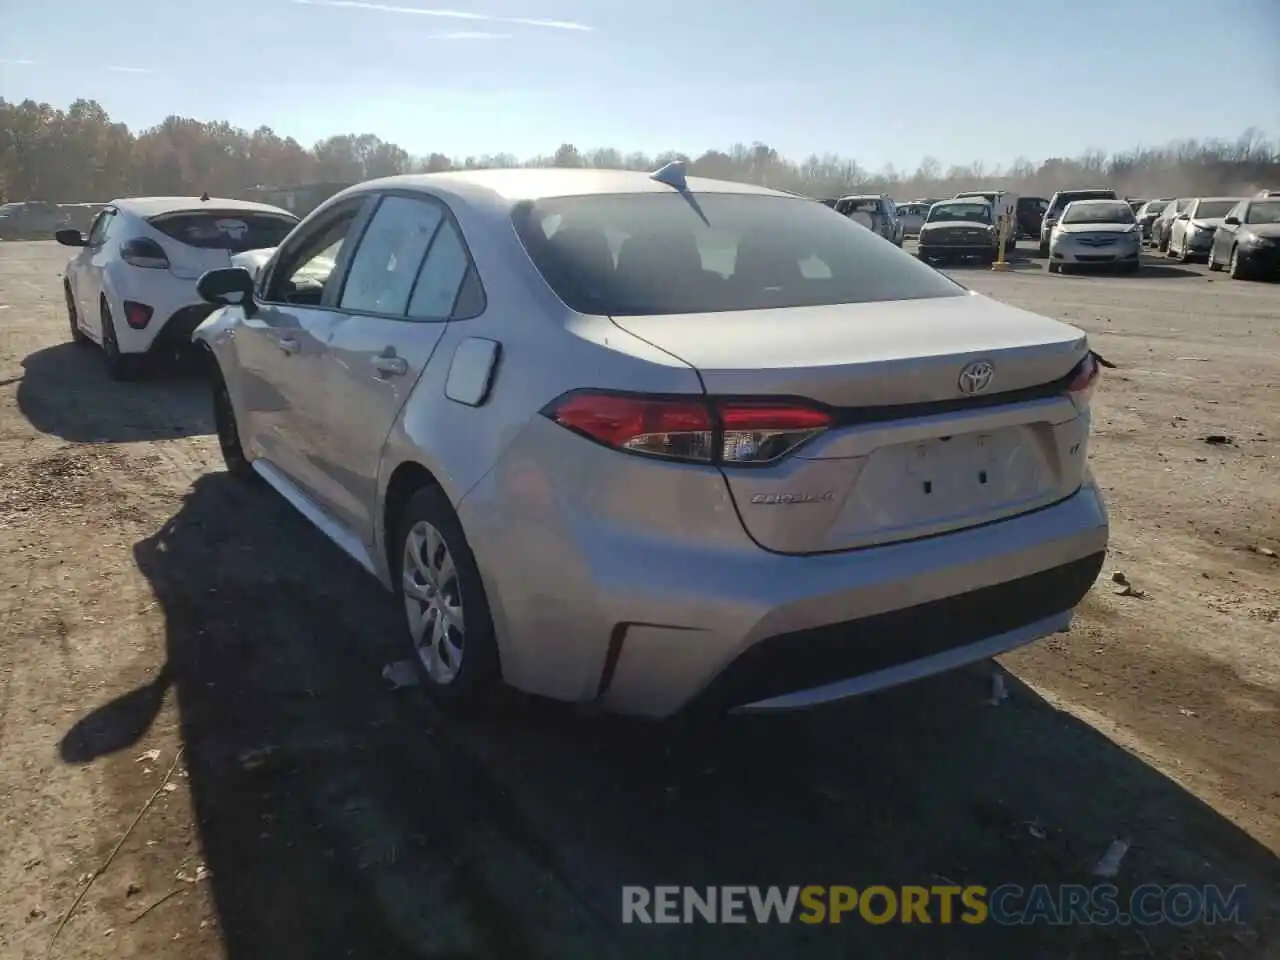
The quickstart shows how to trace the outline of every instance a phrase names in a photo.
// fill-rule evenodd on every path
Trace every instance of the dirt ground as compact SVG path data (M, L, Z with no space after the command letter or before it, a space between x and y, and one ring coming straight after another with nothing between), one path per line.
M870 957L951 958L1259 958L1280 956L1280 489L1280 285L1232 282L1198 268L1152 262L1139 277L1051 277L1033 260L1012 273L956 272L981 293L1080 324L1111 363L1095 406L1093 461L1113 509L1113 557L1070 632L1003 658L1011 698L988 706L989 665L809 714L729 720L695 735L523 701L485 718L445 721L416 689L388 691L380 669L400 656L398 622L380 588L270 492L242 488L222 473L202 381L177 369L132 386L107 381L96 348L70 345L59 276L67 255L52 243L0 243L0 958L253 958ZM1082 883L1116 837L1132 839L1117 883L1247 884L1245 924L1198 928L925 926L622 926L622 884ZM1118 596L1109 575L1118 568L1143 595Z

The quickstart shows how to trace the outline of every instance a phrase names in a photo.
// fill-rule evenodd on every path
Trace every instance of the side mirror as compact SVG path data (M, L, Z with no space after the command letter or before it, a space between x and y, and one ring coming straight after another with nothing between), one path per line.
M208 303L218 306L240 306L245 309L246 316L253 313L253 294L254 280L248 271L241 267L226 267L206 271L200 278L196 285L197 293Z
M1232 215L1225 218L1223 223L1226 225L1233 226L1237 226L1241 225L1241 220L1236 216Z
M1190 215L1186 213L1178 215L1177 219L1181 221L1186 221L1190 220Z
M61 245L71 247L83 247L87 245L87 238L80 230L71 228L64 228L56 231L54 235L56 241Z

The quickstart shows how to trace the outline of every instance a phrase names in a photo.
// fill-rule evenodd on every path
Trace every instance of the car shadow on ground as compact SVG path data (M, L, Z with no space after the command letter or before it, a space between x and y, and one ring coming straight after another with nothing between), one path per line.
M178 513L133 552L165 615L167 661L156 680L80 720L64 742L64 758L77 761L130 745L160 705L156 687L174 686L200 839L229 960L256 958L573 957L1069 957L1173 956L1175 945L1202 941L1232 959L1257 936L1230 929L870 924L852 915L839 925L622 925L622 885L980 884L1095 883L1089 872L1117 836L1134 839L1117 883L1247 884L1256 891L1275 875L1276 857L1181 787L1012 679L1010 700L990 706L988 665L808 714L728 719L694 729L608 717L516 697L480 716L447 718L416 688L389 690L380 669L401 655L399 619L388 596L269 490L214 473L197 480Z
M78 443L121 443L214 433L212 411L204 368L198 357L181 362L163 359L151 363L146 376L136 382L113 382L108 378L100 350L94 345L66 342L38 350L23 359L24 373L18 384L17 401L20 411L38 431Z

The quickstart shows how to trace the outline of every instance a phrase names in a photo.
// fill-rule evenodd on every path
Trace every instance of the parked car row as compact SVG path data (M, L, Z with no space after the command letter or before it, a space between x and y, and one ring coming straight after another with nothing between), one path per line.
M1007 190L992 189L961 192L953 198L929 198L906 201L896 201L884 195L858 195L822 200L824 204L856 220L900 246L904 237L918 236L933 206L947 199L985 199L992 208L993 222L998 230L1002 221L1007 220L1009 225L1008 249L1012 250L1019 238L1036 236L1048 201L1038 197L1021 197Z
M1142 218L1150 221L1145 230L1147 242L1157 251L1179 261L1205 260L1212 272L1224 268L1230 277L1238 279L1263 279L1280 277L1280 191L1265 190L1252 197L1187 197L1151 202L1143 209ZM1161 204L1158 210L1150 210L1152 204Z
M1101 569L1108 539L1108 514L1088 463L1090 403L1101 369L1081 329L980 296L897 248L896 227L873 232L793 195L749 185L688 177L679 161L652 174L584 169L487 170L385 178L343 189L300 221L280 208L218 200L131 199L112 202L88 230L58 233L76 252L65 281L71 336L101 343L113 375L137 373L111 354L136 355L169 331L207 351L214 422L228 471L274 489L395 596L409 651L428 690L444 703L476 703L498 686L655 718L690 710L787 710L833 701L959 667L1063 630ZM978 224L984 251L993 250L992 204L983 197L933 203L921 229L929 236Z
M55 203L44 201L23 201L0 205L0 240L21 240L46 239L58 229L70 223L72 217Z

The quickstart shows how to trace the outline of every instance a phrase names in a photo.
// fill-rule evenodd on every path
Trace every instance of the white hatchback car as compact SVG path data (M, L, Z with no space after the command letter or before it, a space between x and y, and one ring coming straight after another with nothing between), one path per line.
M101 344L111 377L127 381L141 373L146 356L190 347L192 332L213 308L196 294L196 281L209 269L228 266L233 255L252 249L276 246L298 222L296 215L267 204L205 197L120 198L103 207L86 234L75 228L58 230L55 238L65 246L81 248L65 269L64 288L72 340Z

